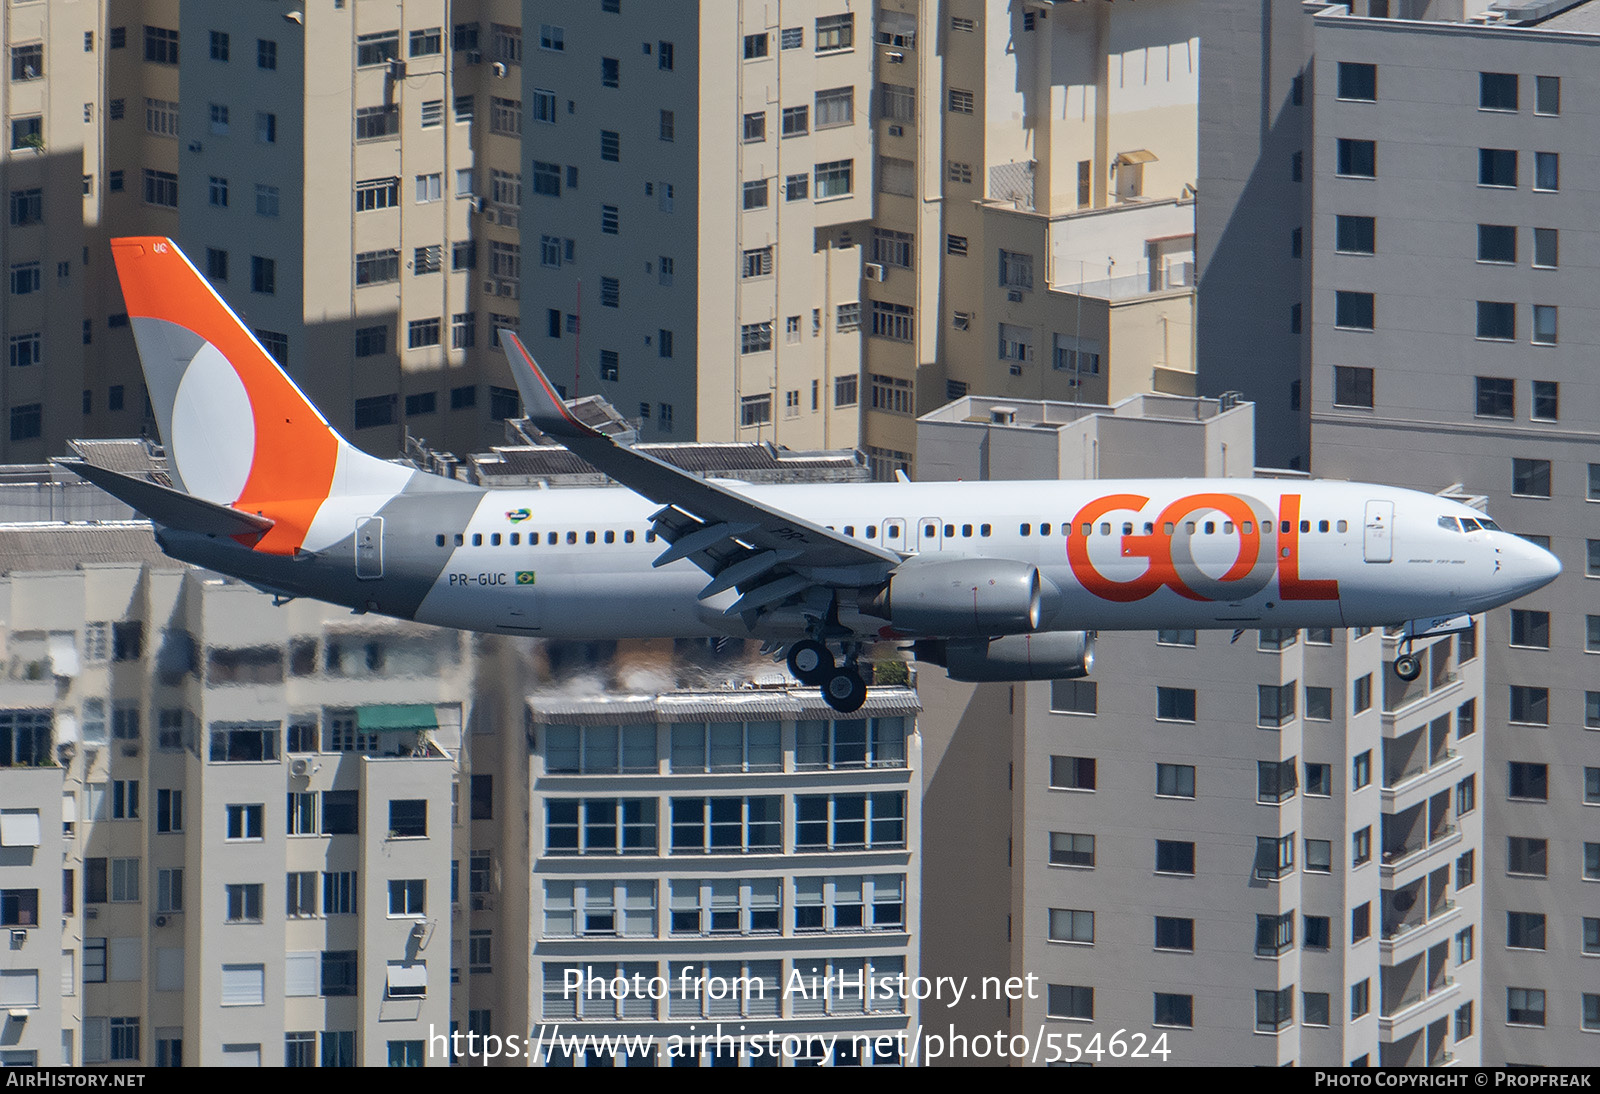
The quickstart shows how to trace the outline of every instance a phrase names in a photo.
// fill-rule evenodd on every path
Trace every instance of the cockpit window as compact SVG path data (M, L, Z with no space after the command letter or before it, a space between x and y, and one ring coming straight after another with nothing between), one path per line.
M1474 532L1480 530L1480 521L1472 518L1461 518L1461 523L1465 531L1470 532Z
M1497 523L1488 518L1478 518L1478 522L1484 530L1498 531L1502 530Z
M1438 517L1438 525L1442 528L1453 531L1461 532L1461 528L1456 518L1447 515Z

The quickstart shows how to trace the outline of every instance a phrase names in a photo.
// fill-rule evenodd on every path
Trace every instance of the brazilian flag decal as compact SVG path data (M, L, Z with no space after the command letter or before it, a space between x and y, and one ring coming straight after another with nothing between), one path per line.
M516 585L534 585L536 582L536 573L533 571L518 571L516 574Z

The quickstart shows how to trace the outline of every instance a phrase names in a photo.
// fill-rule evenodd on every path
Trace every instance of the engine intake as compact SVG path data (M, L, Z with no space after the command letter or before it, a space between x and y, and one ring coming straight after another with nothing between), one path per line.
M885 587L860 607L865 614L888 620L895 630L908 634L985 637L1039 631L1056 612L1061 592L1032 564L1007 559L912 559L897 567Z
M1089 675L1094 663L1094 633L1085 631L1009 635L991 639L921 640L913 644L913 655L916 660L943 666L952 680L967 682L1000 682L1077 678Z

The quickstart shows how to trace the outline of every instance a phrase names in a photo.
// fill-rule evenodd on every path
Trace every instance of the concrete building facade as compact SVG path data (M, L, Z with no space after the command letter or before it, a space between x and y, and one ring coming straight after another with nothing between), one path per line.
M1481 934L1482 658L1476 635L1435 641L1424 653L1425 677L1408 687L1393 676L1394 637L1358 630L1102 633L1089 679L1009 685L924 684L926 885L949 894L952 878L986 862L985 885L961 887L971 897L924 905L924 968L928 973L1037 974L1037 990L1013 1003L967 1014L975 1031L1004 1019L1012 1030L1055 1032L1060 1056L1094 1064L1431 1065L1477 1061ZM1111 407L967 398L921 420L923 467L966 479L1249 474L1253 429L1250 405L1146 394ZM968 829L952 786L971 781L1010 803L1007 819ZM1123 1030L1121 1054L1108 1039ZM1009 728L995 748L995 724Z
M1600 763L1595 737L1600 701L1584 682L1600 624L1586 579L1595 573L1592 458L1597 412L1586 364L1594 312L1588 278L1594 204L1580 184L1594 119L1584 105L1600 34L1600 11L1594 4L1359 4L1275 9L1268 54L1246 34L1217 66L1201 112L1215 128L1218 183L1203 179L1220 235L1203 243L1202 299L1201 372L1206 388L1233 387L1291 414L1273 450L1310 456L1317 474L1430 488L1446 482L1479 497L1502 525L1547 545L1566 563L1564 576L1532 598L1485 616L1482 1059L1487 1063L1581 1060L1591 1055L1600 1006L1586 959L1600 948L1600 921L1589 915L1600 852L1591 815ZM1259 109L1273 124L1270 150L1227 124ZM1229 327L1267 340L1255 356L1229 357ZM1277 324L1291 305L1298 330Z

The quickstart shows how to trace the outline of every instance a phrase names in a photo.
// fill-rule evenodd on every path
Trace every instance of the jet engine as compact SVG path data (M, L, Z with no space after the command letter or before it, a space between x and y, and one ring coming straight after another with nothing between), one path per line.
M1022 634L1036 631L1046 624L1059 605L1061 591L1032 564L1008 559L934 559L912 558L895 569L886 585L863 599L860 609L864 614L887 620L895 630L908 635L979 636Z
M988 639L923 640L913 643L913 656L916 660L943 666L952 680L967 682L1004 682L1085 677L1092 671L1094 656L1094 633L1085 631L1059 631L1031 634L1009 635Z

